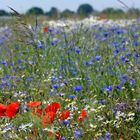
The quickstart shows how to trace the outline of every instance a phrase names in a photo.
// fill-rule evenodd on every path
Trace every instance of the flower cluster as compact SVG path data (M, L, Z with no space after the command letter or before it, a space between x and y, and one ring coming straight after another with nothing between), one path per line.
M13 102L9 105L8 106L0 103L0 117L1 117L5 116L10 118L15 117L20 107L20 102Z

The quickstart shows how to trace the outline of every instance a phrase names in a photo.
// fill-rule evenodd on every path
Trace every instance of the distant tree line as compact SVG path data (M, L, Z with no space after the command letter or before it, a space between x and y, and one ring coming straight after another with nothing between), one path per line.
M136 18L140 17L140 9L135 8L131 8L126 11L125 11L121 9L107 8L101 11L100 12L96 10L89 4L81 4L78 8L76 12L71 10L67 9L63 11L58 11L60 10L55 7L52 7L49 12L44 12L43 9L42 9L38 7L33 7L27 11L24 15L29 15L27 16L33 15L37 15L37 16L41 15L46 16L53 19L64 18L71 18L75 17L82 18L87 17L91 15L97 16L101 18L120 18L129 17ZM9 16L12 15L4 10L0 10L0 16Z

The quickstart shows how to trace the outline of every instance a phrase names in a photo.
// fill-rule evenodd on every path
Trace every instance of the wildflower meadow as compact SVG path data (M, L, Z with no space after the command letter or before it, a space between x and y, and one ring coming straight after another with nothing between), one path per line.
M0 27L0 140L81 140L140 140L140 19L128 20L114 20L108 19L100 20L92 17L77 21L71 20L45 21L39 23L37 19L31 24L26 24L26 19L19 15L9 24Z

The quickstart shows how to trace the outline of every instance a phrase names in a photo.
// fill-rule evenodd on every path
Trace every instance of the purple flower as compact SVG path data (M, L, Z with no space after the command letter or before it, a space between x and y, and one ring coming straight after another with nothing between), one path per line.
M129 77L125 74L123 74L122 76L121 74L121 79L126 80L127 81Z
M130 84L132 87L135 83L135 80L130 80Z
M65 120L64 119L63 124L66 125L70 124L70 121L69 120Z
M126 60L126 58L121 55L120 58L124 63Z
M122 87L118 85L117 84L115 88L120 91L122 90Z
M98 55L95 57L97 61L101 60L101 56Z
M106 31L103 33L104 37L107 37L109 34L110 33Z
M37 46L38 49L42 49L45 45L43 41L39 41L38 45Z
M52 88L56 89L61 85L59 84L54 84L53 83Z
M76 129L74 133L74 135L76 138L80 138L82 135L82 130L80 129Z
M60 139L62 140L66 140L66 138L64 136Z
M74 95L69 95L69 98L72 99L76 98L76 95L72 94Z
M78 85L72 88L74 89L72 90L77 91L81 91L82 90L82 86Z
M110 133L106 133L105 136L106 137L110 137L112 135Z
M124 102L120 102L122 103L117 103L113 109L113 113L115 114L119 111L123 111L128 108L128 104Z
M119 43L117 42L113 42L113 46L115 47L119 47Z
M135 42L134 40L133 45L137 47L140 43L136 41Z
M22 63L24 61L20 59L17 60L18 63Z
M113 87L114 86L109 85L111 86L106 86L106 88L107 92L111 92Z
M126 55L128 57L130 57L132 54L129 52L127 52Z
M106 102L106 100L104 99L102 99L97 102L100 104L105 104Z
M120 49L118 48L114 50L114 54L116 54L120 52Z
M28 77L26 80L29 82L34 80L34 78L32 77Z
M8 64L7 60L4 60L0 62L0 64L2 64L6 66L8 66Z
M51 42L51 45L55 46L56 45L60 42L62 41L60 40L55 40Z
M134 53L133 55L136 59L137 57L138 59L139 55L138 53Z
M80 53L81 51L81 49L75 49L75 52Z

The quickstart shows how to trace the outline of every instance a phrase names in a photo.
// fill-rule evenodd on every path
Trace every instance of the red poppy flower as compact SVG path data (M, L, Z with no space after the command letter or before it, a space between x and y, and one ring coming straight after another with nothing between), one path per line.
M30 107L30 108L39 106L41 103L41 101L35 101L28 103L28 107Z
M52 103L46 107L45 112L46 110L46 114L48 112L52 112L56 113L60 108L60 103L56 102L54 102Z
M6 113L7 106L3 104L0 103L0 118L2 116L6 116L5 111Z
M39 117L42 115L43 111L41 108L35 108L34 112L33 113L33 114L38 116Z
M78 118L79 121L82 121L86 119L87 115L87 113L85 109L82 109L82 110Z
M12 103L7 107L6 112L6 116L9 117L15 117L19 109L20 105L20 103L18 102L14 102Z
M42 30L44 30L44 33L48 33L49 29L50 28L46 27Z
M66 118L70 117L70 111L68 110L63 110L60 114L60 119L63 120L68 119Z
M43 116L42 121L43 126L45 126L52 123L53 122L55 117L55 113L51 111L52 112L48 112Z

